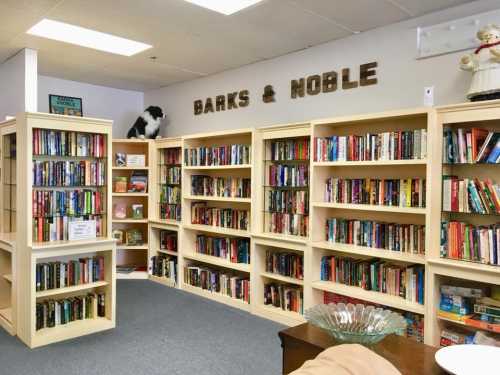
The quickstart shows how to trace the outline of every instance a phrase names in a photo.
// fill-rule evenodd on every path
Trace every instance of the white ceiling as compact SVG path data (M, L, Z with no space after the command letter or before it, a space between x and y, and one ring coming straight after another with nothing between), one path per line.
M0 0L0 63L22 48L29 47L39 50L39 72L45 75L120 88L136 90L143 90L161 87L282 55L346 36L471 1L467 0L265 0L257 5L230 16L225 16L196 6L181 0ZM28 35L24 33L42 18L49 18L81 26L151 44L154 48L132 57L118 56ZM151 55L158 58L154 61L150 60Z

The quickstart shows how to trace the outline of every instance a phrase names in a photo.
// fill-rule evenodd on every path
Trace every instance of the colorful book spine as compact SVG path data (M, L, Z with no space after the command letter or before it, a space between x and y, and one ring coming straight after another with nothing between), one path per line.
M167 149L163 149L160 153L160 165L180 166L181 164L181 157L182 155L181 148L165 148Z
M232 263L250 264L250 243L249 239L245 238L215 237L198 234L196 238L196 244L195 251L198 253L218 257L226 260Z
M216 293L240 300L250 304L250 278L220 270L206 267L189 266L184 269L184 283L215 293Z
M37 263L35 268L36 282L36 291L42 291L69 287L79 285L92 283L105 280L104 256L97 256L92 258L83 258L66 262L60 262L60 261L44 263Z
M203 147L184 149L184 160L186 166L213 166L236 165L251 164L251 145L235 144L233 145L228 145L216 147Z
M368 133L360 136L356 135L321 137L314 138L314 160L322 162L331 161L335 162L356 161L376 161L399 160L424 159L427 157L427 129L418 129L414 130L389 132L375 134Z
M106 296L102 293L96 294L90 293L90 294L55 300L49 300L42 302L36 303L35 322L36 320L36 330L38 331L42 329L55 327L68 324L75 321L81 320L96 319L99 317L106 318Z
M280 140L272 141L270 145L270 160L275 161L287 161L306 160L310 160L310 154L309 139L305 138L294 139Z
M33 129L33 138L32 147L34 156L58 156L87 157L102 158L106 157L106 136L101 134L95 134L79 132L73 132L39 129Z
M191 194L199 196L212 196L232 198L251 198L251 178L225 177L215 177L200 175L193 175L191 178Z
M309 217L301 214L293 214L273 212L269 214L268 221L268 228L269 232L279 234L306 237L308 236L309 221Z
M70 216L34 217L32 227L32 238L33 242L65 241L69 240L68 233L69 223L76 221L95 221L96 229L96 236L101 237L104 235L106 222L103 216L88 215L86 216Z
M160 204L175 205L180 205L181 203L181 188L177 186L174 186L162 185L160 191Z
M268 200L268 208L269 212L276 213L296 214L303 215L308 215L309 211L309 197L308 191L300 190L301 191L287 190L273 190L267 192Z
M297 286L286 285L274 283L264 284L264 305L271 305L285 311L294 312L301 314L303 314L303 289Z
M420 304L424 303L424 266L402 266L390 264L377 259L366 261L347 257L333 256L324 256L321 261L321 280L326 281L330 281L346 285L359 287L368 290L401 297L411 302L415 302Z
M368 220L362 220L338 218L329 218L326 222L326 239L328 242L388 250L416 254L425 254L425 225L391 223Z
M165 220L171 220L180 221L181 219L181 204L179 203L172 204L164 203L160 203L160 219Z
M104 198L104 193L97 191L84 189L68 190L38 190L34 189L32 193L32 216L36 218L65 216L69 217L91 215L100 215L104 214L105 205Z
M456 176L443 176L443 183L442 192L443 196L442 203L442 211L453 212L474 213L486 215L487 214L500 214L500 185L492 182L490 179L480 180L477 178L460 178Z
M102 160L92 161L88 160L76 161L39 161L33 160L33 186L40 187L67 187L104 186L106 183L106 162Z
M325 202L349 204L364 204L403 207L425 207L426 199L426 180L421 178L407 179L353 179L333 178L326 179L324 197Z
M154 256L150 259L149 268L149 273L154 276L167 279L169 281L175 286L177 282L177 257L165 255L161 254L163 255Z
M500 224L477 226L463 222L455 221L443 221L441 225L441 242L440 253L443 258L457 259L493 265L500 265Z
M181 178L182 168L180 167L175 166L161 165L160 168L160 179L159 183L161 184L176 185L180 185L181 183Z
M160 233L160 250L174 251L175 253L177 250L177 234L176 232L172 232L165 230L160 230L159 235Z
M276 165L274 164L269 166L268 177L268 183L270 187L307 187L309 178L309 169L308 165L304 164L294 165L278 164Z
M443 130L443 163L448 164L464 164L487 163L495 164L500 162L500 133L478 128L466 129L462 128L454 129L448 128Z
M300 280L303 280L303 271L304 267L303 262L303 256L295 253L283 252L276 252L268 250L266 253L266 272L271 273L277 274L288 277Z
M249 226L250 214L249 210L240 210L229 208L208 207L205 202L193 202L191 208L191 224L199 224L241 230L249 230Z

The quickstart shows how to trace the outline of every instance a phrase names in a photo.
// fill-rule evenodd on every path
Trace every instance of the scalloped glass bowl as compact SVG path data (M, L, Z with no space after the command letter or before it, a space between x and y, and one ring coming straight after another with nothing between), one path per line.
M330 333L337 341L344 343L357 343L367 345L373 345L380 341L386 336L390 334L394 334L403 335L406 329L407 324L405 319L402 315L389 310L361 304L356 305L340 303L336 304L332 303L327 305L323 304L316 305L305 312L305 317L307 321L314 325L324 329Z

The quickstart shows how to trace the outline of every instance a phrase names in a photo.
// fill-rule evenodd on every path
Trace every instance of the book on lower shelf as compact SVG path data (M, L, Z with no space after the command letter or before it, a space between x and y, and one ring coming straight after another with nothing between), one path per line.
M230 208L209 207L206 202L193 202L191 205L191 224L199 224L239 230L249 230L250 210L241 210Z
M389 310L399 313L404 316L407 323L407 328L405 334L405 336L418 342L424 342L424 316L416 313L403 311L382 305L339 294L325 291L323 294L323 303L326 304L332 303L357 304L362 304L366 306L372 306Z
M321 260L320 273L320 277L322 281L329 281L346 285L359 287L363 289L400 297L408 301L424 304L424 289L425 285L424 276L424 267L416 265L406 266L402 266L384 262L379 259L365 260L361 260L353 258L337 256L323 256Z
M250 164L251 160L251 145L239 144L233 144L231 145L209 147L204 147L188 148L184 149L184 162L186 166L213 166L236 165L241 165Z
M195 287L245 302L250 304L250 280L248 276L239 275L233 272L225 271L218 269L199 266L186 266L184 269L184 281L185 283Z
M154 276L164 278L174 284L177 284L178 271L177 264L177 257L162 254L160 255L151 257L149 265L149 273Z
M299 280L303 280L304 276L304 271L303 256L296 253L266 250L266 257L265 268L266 272L292 278Z
M39 302L36 305L36 331L46 328L53 328L61 325L65 325L74 321L94 319L106 316L106 295L102 293L95 294L90 292L90 294L77 296L69 298Z
M318 137L314 138L314 160L323 162L326 161L372 161L422 159L427 157L427 129L416 129L413 130L385 132L377 134L368 133L363 135L349 135L343 136L335 135L328 137Z
M278 308L284 311L295 312L303 315L303 291L301 287L289 285L290 284L270 283L266 283L264 286L264 305L270 305Z
M178 239L177 241L178 234L179 233L166 230L160 230L159 232L160 250L165 250L170 251L177 252L177 247Z
M251 178L230 177L215 177L204 175L191 175L191 195L194 196L220 197L231 198L251 198Z
M370 220L364 220L337 218L328 218L326 222L326 240L331 243L350 244L348 245L367 247L414 254L425 254L425 226L416 224L406 224L392 223Z
M213 256L224 259L232 263L250 264L250 240L246 238L221 237L209 236L202 234L196 234L196 244L195 249L196 253Z
M441 225L441 239L440 254L442 258L456 259L475 262L492 265L500 265L500 224L486 225L475 225L464 222L456 221L443 221Z
M325 187L324 201L334 203L362 204L405 207L425 207L426 203L426 180L421 178L389 179L380 179L364 178L348 179L332 177L326 180Z
M500 215L500 185L493 182L489 179L481 180L477 178L460 178L456 176L443 176L443 199L442 210L448 212L456 212L484 214L495 214Z
M87 284L105 280L105 265L103 256L96 256L94 257L80 258L76 260L67 261L67 262L56 261L44 263L37 263L35 268L36 280L36 291L43 291Z

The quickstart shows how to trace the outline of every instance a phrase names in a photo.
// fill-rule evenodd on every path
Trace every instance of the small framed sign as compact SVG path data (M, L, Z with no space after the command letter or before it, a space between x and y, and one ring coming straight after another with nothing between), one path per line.
M141 154L127 154L126 157L126 165L129 167L145 167L146 162L145 155Z
M73 116L78 116L83 117L82 98L71 97L49 94L49 107L50 113L57 114Z
M85 221L81 221L73 221L68 223L68 238L70 241L75 240L79 240L96 239L96 220L89 220Z

